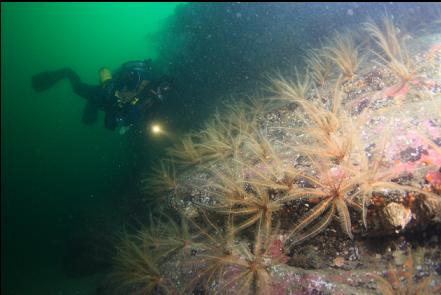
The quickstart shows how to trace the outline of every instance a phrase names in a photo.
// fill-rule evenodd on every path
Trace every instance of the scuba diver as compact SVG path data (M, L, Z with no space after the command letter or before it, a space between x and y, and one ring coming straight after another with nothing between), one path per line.
M114 130L118 127L120 134L124 134L132 126L143 121L147 116L147 112L156 104L163 101L165 95L170 89L170 79L165 76L159 77L155 76L152 66L152 61L150 59L141 61L130 61L125 63L112 75L109 69L104 67L100 69L100 79L101 85L90 85L83 83L77 73L69 68L64 68L59 70L43 72L32 77L32 85L33 89L39 92L46 90L62 79L66 78L70 81L73 91L78 95L86 99L87 101L82 118L82 122L88 125L96 122L98 115L98 110L105 111L105 117L104 124L107 129Z

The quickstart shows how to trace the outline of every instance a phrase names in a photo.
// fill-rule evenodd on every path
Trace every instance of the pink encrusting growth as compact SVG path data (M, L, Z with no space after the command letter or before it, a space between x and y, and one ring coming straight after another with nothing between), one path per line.
M420 160L413 162L403 162L399 161L395 163L393 168L393 172L392 174L397 176L403 173L408 172L412 172L423 167L427 166L428 162L430 164L436 164L433 166L436 166L441 167L441 155L437 154L431 155L432 154L427 155L423 154L420 159Z
M425 120L422 125L424 129L429 136L434 139L437 138L441 138L441 128L439 127L434 126L430 120Z
M284 248L284 243L281 238L278 238L273 240L271 244L270 243L269 248L267 251L267 255L271 258L275 260L283 263L287 263L289 259L289 258L286 254Z
M394 174L398 175L404 172L412 172L417 169L429 166L441 167L441 153L440 153L429 146L420 133L414 131L410 131L401 137L407 142L407 144L403 144L398 141L395 142L390 145L388 150L388 154L392 155L391 159L395 159L394 170ZM414 158L407 161L403 160L400 156L407 149L412 149ZM432 136L437 136L440 134L440 130L435 128L429 129L425 129L430 132Z
M370 144L374 143L378 146L383 149L384 160L388 163L390 174L396 177L403 173L411 173L419 169L432 166L437 167L441 167L441 149L436 148L437 143L441 138L441 127L430 120L422 120L416 127L411 121L412 118L393 118L388 120L384 117L380 117L378 121L373 125L371 125L372 131L363 135L363 140ZM386 144L376 141L378 134L384 134L394 140L387 140Z
M405 96L409 91L410 89L408 84L407 83L403 84L399 83L392 86L385 89L384 89L382 93L384 97L392 98Z
M438 169L438 171L431 171L426 174L425 178L437 191L441 191L441 173Z

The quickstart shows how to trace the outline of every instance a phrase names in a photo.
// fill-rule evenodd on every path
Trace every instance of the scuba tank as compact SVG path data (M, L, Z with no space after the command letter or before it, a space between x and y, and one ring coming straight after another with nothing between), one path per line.
M102 85L106 83L107 81L112 79L112 75L111 72L108 68L104 67L102 67L99 72L100 76L100 84Z

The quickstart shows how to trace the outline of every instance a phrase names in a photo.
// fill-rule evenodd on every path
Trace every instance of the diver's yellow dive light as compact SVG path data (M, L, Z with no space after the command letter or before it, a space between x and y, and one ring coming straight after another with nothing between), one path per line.
M154 137L159 140L160 139L172 139L175 137L172 132L170 132L166 123L162 122L151 122L149 126L148 124L146 130L150 129L149 132L152 137Z
M156 135L163 133L163 131L160 125L156 124L152 124L151 127L151 132Z

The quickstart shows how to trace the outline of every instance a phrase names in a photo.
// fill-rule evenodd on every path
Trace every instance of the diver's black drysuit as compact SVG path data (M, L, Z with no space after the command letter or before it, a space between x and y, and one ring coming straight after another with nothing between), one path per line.
M143 89L137 96L136 102L130 102L121 104L115 94L116 89L115 85L122 82L118 80L118 71L114 78L106 82L102 85L90 85L82 82L78 74L69 68L65 68L60 70L41 73L32 77L32 86L37 91L42 91L48 89L61 79L66 78L70 81L73 91L78 95L86 99L87 103L84 110L82 118L82 122L86 124L92 124L96 122L98 115L98 110L105 111L105 119L104 124L107 129L115 130L118 120L124 120L126 124L134 123L145 118L145 112L157 101L162 98L158 95L160 85L168 78L163 77L159 79L151 79L148 86Z
M99 109L105 112L105 119L104 123L105 127L109 129L114 130L116 126L116 119L113 115L112 107L109 101L108 94L103 87L96 85L90 85L82 82L78 75L70 69L64 69L65 77L68 78L72 86L74 93L86 99L87 103L83 112L82 118L82 122L86 124L91 124L96 122L98 114L98 109Z

